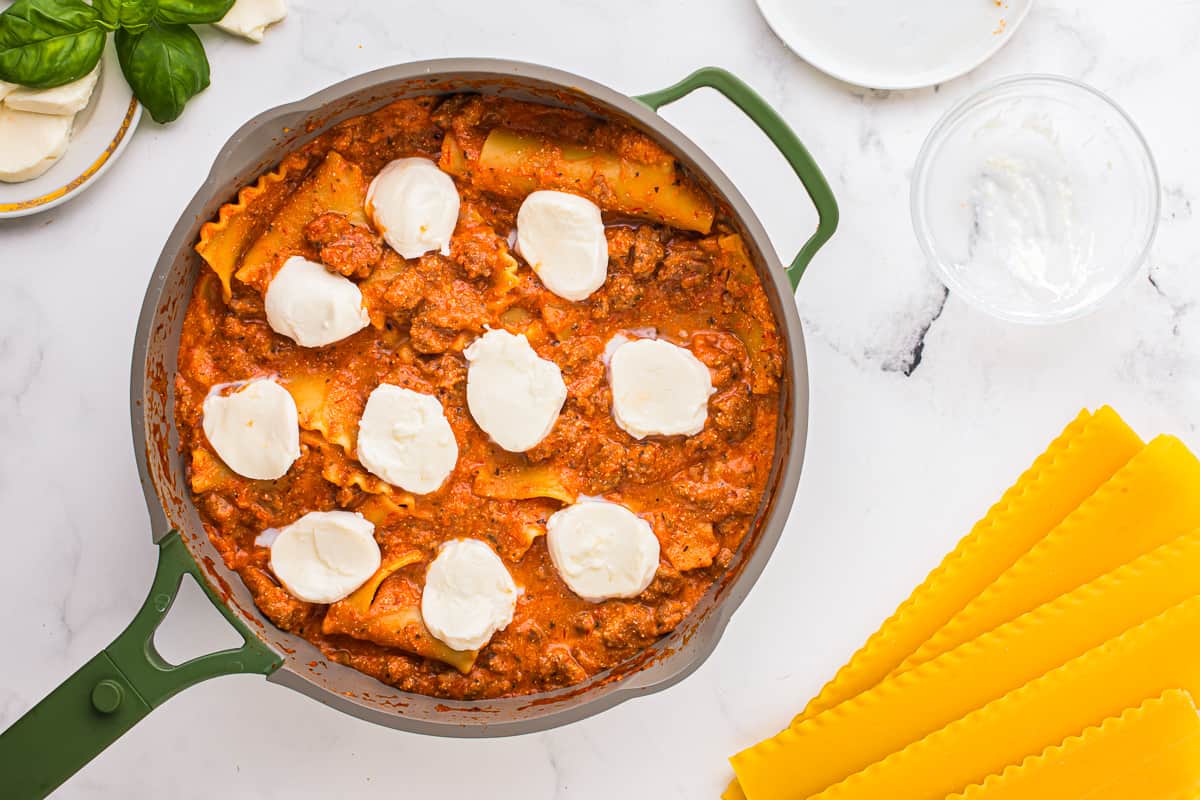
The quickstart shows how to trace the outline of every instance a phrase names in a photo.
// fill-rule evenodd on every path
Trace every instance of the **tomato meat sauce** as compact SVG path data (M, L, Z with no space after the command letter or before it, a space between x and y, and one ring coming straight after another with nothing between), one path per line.
M406 691L457 699L492 698L541 692L577 683L630 659L679 625L728 566L760 510L774 456L784 347L763 288L725 208L703 192L656 142L624 125L557 108L490 97L455 95L404 100L338 124L243 190L203 231L197 249L207 263L197 281L185 319L175 379L177 424L194 500L213 543L275 626L306 638L333 659ZM544 537L547 518L569 502L596 495L624 505L649 522L660 544L660 562L652 583L637 597L592 603L573 594L554 569ZM559 365L569 394L551 433L526 453L504 452L475 424L467 407L465 347L490 328L524 334L538 355ZM657 337L689 349L710 370L713 387L705 428L695 435L635 439L614 423L605 347L615 337ZM369 473L354 457L357 423L370 392L384 381L438 398L459 444L458 464L439 490L415 497ZM477 652L454 652L428 634L419 612L424 576L441 543L458 538L480 538L497 552L520 589L513 621ZM373 522L383 561L380 572L348 598L326 606L292 598L270 571L268 533L311 511L355 510ZM591 198L604 211L609 271L604 286L579 303L549 293L510 245L521 199L536 188L569 191ZM271 376L297 398L302 454L278 480L245 479L224 466L202 430L202 403L213 387ZM432 252L407 261L385 245L363 209L365 186L390 160L414 156L428 157L453 177L462 202L448 257ZM331 346L304 348L269 328L262 294L283 261L296 254L318 262L359 285L371 325Z

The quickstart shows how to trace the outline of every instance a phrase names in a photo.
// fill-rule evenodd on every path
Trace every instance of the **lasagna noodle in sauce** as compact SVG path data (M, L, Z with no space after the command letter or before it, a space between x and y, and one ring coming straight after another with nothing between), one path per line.
M176 422L191 471L193 495L212 541L273 623L314 643L330 658L404 690L460 700L521 695L571 685L630 659L681 623L726 568L753 524L765 491L774 453L784 348L765 294L725 209L702 193L657 143L620 124L560 109L497 98L452 96L409 99L339 124L284 160L285 167L258 180L204 229L199 247L210 263L198 278L184 323L176 378ZM585 191L604 212L609 261L605 283L580 303L550 293L508 244L524 194L540 188L561 188L547 170L578 151L598 166ZM636 597L589 602L572 593L554 568L544 537L547 518L581 495L620 503L647 521L660 541L660 561L653 582ZM467 407L465 348L489 328L523 334L538 355L559 365L569 395L549 434L525 453L506 453L476 425ZM632 437L614 423L604 346L616 336L649 333L686 348L711 371L713 390L704 429L693 435ZM289 595L270 572L268 548L256 540L264 530L282 528L310 511L357 511L373 523L385 566L346 608L305 603ZM354 449L358 422L371 391L383 382L437 398L460 446L458 462L438 490L415 497L366 473ZM418 614L425 573L443 542L465 537L483 540L500 556L520 591L512 621L477 652L458 653L431 639ZM302 453L283 478L251 481L225 469L201 431L202 403L211 386L270 376L297 397ZM448 257L434 251L408 261L383 244L361 207L366 186L391 160L429 158L452 176L462 203ZM372 325L324 348L304 348L270 330L262 297L272 275L292 255L322 263L358 284ZM533 163L500 188L490 133L519 134L522 149L543 141ZM631 199L654 194L645 184L601 191L624 174L667 176L673 187L664 198L640 204Z

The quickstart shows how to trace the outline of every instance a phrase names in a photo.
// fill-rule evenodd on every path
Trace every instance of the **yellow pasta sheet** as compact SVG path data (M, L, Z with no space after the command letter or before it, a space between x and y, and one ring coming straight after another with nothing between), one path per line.
M900 668L906 669L926 661L1112 569L1189 530L1200 526L1200 461L1175 437L1163 436L1155 439L1084 503L963 608Z
M956 547L807 706L797 721L824 711L878 683L984 589L1142 449L1142 442L1107 405L1093 414L1084 411L1059 436Z
M877 800L903 797L907 800L940 800L1081 731L1169 689L1183 689L1195 696L1200 687L1200 597L1193 597L1118 637L952 723L814 796L818 800ZM753 799L806 797L804 791L789 791L785 782L779 781L775 792L747 792ZM1127 800L1146 800L1136 790Z
M985 635L908 672L887 678L875 687L830 710L798 724L731 759L743 788L752 799L805 797L818 792L1012 690L1048 672L1174 606L1200 594L1200 530L1176 540Z
M373 576L351 595L330 605L322 623L322 631L327 634L341 634L391 647L445 663L465 674L471 670L479 651L455 651L436 639L427 629L416 604L386 604L377 600L377 594L382 584L397 571L424 559L423 552L414 550L400 553L385 560Z
M334 212L346 215L355 223L364 223L366 219L364 210L367 182L360 169L332 150L324 160L282 203L259 238L245 252L234 276L263 293L275 272L287 257L305 253L305 227L323 213Z
M254 185L242 187L235 202L223 205L219 210L217 219L202 225L196 250L219 278L222 285L224 298L228 300L231 295L231 279L244 252L259 236L291 192L298 186L309 163L308 157L300 154L291 154L284 159L277 169L260 177Z
M946 800L1127 800L1172 800L1195 797L1200 784L1200 717L1189 692L1176 689L1167 692L1062 742L950 797Z
M330 375L318 372L286 377L284 384L297 406L299 424L302 429L318 433L327 441L338 446L348 455L354 455L357 436L357 424L365 402L361 396L361 387L344 381L335 381Z

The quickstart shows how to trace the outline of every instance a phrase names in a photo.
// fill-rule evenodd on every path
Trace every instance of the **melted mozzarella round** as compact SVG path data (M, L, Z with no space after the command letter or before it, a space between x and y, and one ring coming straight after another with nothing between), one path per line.
M614 419L621 428L638 439L651 435L692 435L700 432L706 423L708 399L714 392L708 368L688 350L662 340L638 339L621 344L612 352L609 367Z
M658 568L660 545L649 524L622 505L603 500L586 500L557 511L547 521L547 546L555 567L569 588L580 597L593 602L599 602L611 598L627 598L636 596L646 589L652 581Z
M490 330L463 351L468 362L467 399L469 409L477 424L501 447L511 452L524 452L539 443L552 429L567 395L567 390L559 368L555 363L538 357L523 335L515 335L503 330Z
M430 251L437 250L443 255L449 255L451 238L457 222L460 199L452 178L438 168L434 162L425 158L414 157L395 160L386 165L369 185L366 206L376 228L390 246L404 258L416 258Z
M460 539L445 543L428 569L421 602L421 612L426 626L435 637L455 650L476 650L484 646L498 630L503 630L512 620L516 603L517 589L511 576L496 553L482 541L471 539Z
M362 304L362 296L358 286L343 276L331 273L322 265L299 256L288 258L268 286L265 296L265 309L268 322L272 329L305 347L319 347L339 341L369 325L368 315Z
M380 549L374 537L374 525L360 514L343 511L309 512L279 531L271 545L270 562L272 570L289 593L299 599L314 603L332 603L345 598L374 574L381 564Z
M294 400L288 391L271 379L255 379L230 394L222 394L219 386L209 392L203 404L203 430L210 443L227 466L238 474L251 479L272 480L282 477L300 454L298 415Z
M558 191L542 190L529 194L520 207L517 218L517 246L519 254L527 261L549 291L567 300L581 301L602 286L607 277L608 247L600 209L591 201L583 197Z
M438 489L453 470L458 458L458 446L441 404L435 397L386 383L372 391L360 420L357 441L357 455L362 464L371 472L389 483L411 492L425 494Z

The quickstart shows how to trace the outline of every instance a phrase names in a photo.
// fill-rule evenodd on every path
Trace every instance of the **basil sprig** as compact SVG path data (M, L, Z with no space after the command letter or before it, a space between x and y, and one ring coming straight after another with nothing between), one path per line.
M144 97L143 104L152 109L152 115L159 123L176 119L182 113L186 102L209 85L209 64L199 37L188 25L165 25L155 21L143 32L134 34L122 29L115 33L117 53L123 72L140 99Z
M99 25L97 11L80 0L19 0L0 14L0 80L35 88L49 88L79 79L95 68L103 51L106 33Z
M133 33L138 33L145 30L154 18L157 10L157 0L93 0L93 7L98 11L100 25L109 31L123 30Z
M113 32L120 66L135 95L156 122L167 123L179 117L188 101L209 85L209 65L202 43L190 25L217 22L225 16L235 0L95 0L92 6L80 0L19 0L0 14L0 80L36 88L51 88L79 79L95 68L102 54L108 32Z
M198 24L213 23L221 20L233 5L234 0L158 0L156 19L164 23L177 24Z

